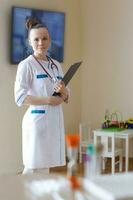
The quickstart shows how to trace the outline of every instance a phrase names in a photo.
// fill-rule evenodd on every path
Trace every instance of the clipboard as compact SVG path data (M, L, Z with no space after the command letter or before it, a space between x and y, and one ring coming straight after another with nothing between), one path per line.
M64 76L62 80L64 82L65 86L67 85L74 75L78 69L82 62L82 61L78 62L77 62L70 66L68 70ZM54 92L52 96L60 96L60 93L58 93Z

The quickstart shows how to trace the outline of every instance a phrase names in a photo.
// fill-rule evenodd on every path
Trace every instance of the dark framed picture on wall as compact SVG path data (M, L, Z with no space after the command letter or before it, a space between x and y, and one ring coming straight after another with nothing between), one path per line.
M30 46L29 45L27 37L28 33L25 27L25 23L27 18L32 16L38 19L43 23L45 23L48 28L51 38L51 43L50 47L48 51L49 56L59 61L59 62L63 62L64 54L64 39L65 19L65 13L61 12L42 10L29 8L17 7L12 7L12 13L11 34L11 63L14 64L18 64L18 63L29 55L32 54L32 50Z

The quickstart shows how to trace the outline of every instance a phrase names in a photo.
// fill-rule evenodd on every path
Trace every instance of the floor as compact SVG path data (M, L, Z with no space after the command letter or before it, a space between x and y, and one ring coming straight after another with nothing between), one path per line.
M65 175L67 175L67 166L62 167L52 168L50 171L50 173L59 173ZM108 159L106 164L106 168L105 171L102 171L102 174L107 174L111 173L111 161L112 160ZM77 169L77 175L80 176L84 176L84 166L83 164L79 164L78 162ZM129 161L129 171L133 171L133 158L130 158ZM125 169L125 161L123 157L123 173ZM118 170L118 166L116 166L116 172L120 171Z

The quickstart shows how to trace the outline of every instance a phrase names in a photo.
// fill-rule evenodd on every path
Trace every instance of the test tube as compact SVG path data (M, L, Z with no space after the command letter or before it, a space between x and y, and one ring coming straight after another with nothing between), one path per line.
M85 177L90 179L97 175L101 174L101 154L103 147L100 143L96 146L93 145L95 144L89 144L87 148L86 154L84 159L85 163Z
M70 181L70 185L72 188L73 189L80 187L80 185L77 179L76 172L77 174L77 165L78 151L79 139L79 135L77 134L68 134L66 135L67 149L67 155L69 160L67 168L67 174L68 178Z

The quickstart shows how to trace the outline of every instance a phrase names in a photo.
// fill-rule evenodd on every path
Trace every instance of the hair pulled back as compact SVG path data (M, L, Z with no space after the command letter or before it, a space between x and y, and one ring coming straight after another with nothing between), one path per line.
M41 23L42 22L37 19L32 17L31 17L26 20L26 24L25 25L28 31L30 31L32 29L44 28L48 28L47 27L46 25Z

